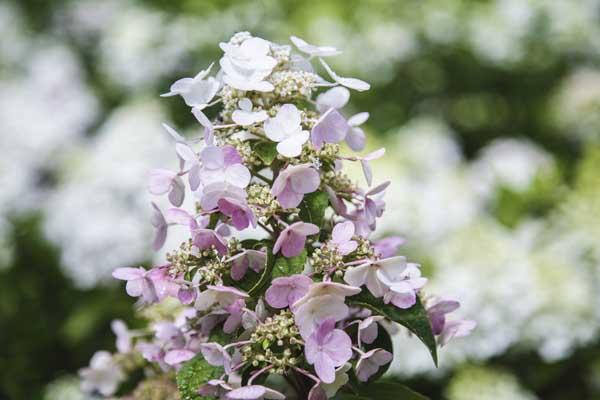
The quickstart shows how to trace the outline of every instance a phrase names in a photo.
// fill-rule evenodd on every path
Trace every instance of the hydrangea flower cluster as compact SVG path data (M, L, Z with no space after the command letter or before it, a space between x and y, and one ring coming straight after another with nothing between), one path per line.
M165 124L173 140L180 168L151 170L148 189L153 195L165 195L171 205L163 210L153 203L154 249L163 247L169 231L178 225L189 231L189 238L168 253L166 263L152 268L118 268L112 276L126 282L126 293L138 299L138 307L152 320L147 329L129 330L120 320L113 323L118 353L99 352L81 373L85 389L106 396L117 394L129 399L142 399L145 393L166 393L162 398L276 399L293 398L316 400L336 397L336 393L359 394L367 382L372 382L384 373L393 357L390 336L402 325L422 340L437 363L437 346L444 346L451 338L468 335L475 323L448 315L459 307L458 302L424 295L422 290L428 279L421 276L420 266L396 254L404 240L394 236L374 241L369 239L386 207L383 197L389 182L374 185L369 162L384 155L384 148L363 156L345 154L343 142L351 151L363 151L366 133L359 127L370 117L366 112L347 117L343 111L352 90L365 91L370 85L362 80L338 76L324 59L341 53L332 46L316 46L292 35L292 46L278 45L241 31L220 46L224 52L217 75L211 76L213 64L192 78L179 79L164 96L181 96L203 128L199 138L187 139ZM342 170L344 162L359 162L369 188L361 189ZM310 62L316 58L329 79L319 76ZM187 196L193 196L193 210L181 208ZM144 371L142 381L136 371Z

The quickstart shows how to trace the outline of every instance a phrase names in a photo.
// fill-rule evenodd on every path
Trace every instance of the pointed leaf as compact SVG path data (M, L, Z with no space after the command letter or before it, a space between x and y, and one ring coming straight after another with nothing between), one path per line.
M376 382L361 387L359 391L361 396L368 396L373 399L382 400L429 400L428 398L399 383L393 382Z
M183 365L176 375L177 386L181 396L181 400L200 400L202 398L197 392L200 387L211 379L218 379L224 372L223 368L219 367L214 367L207 363L201 355L199 355L194 358Z
M278 257L275 261L274 267L271 275L273 279L279 277L288 276L296 274L299 274L303 272L307 257L307 253L306 250L302 250L302 252L297 256L289 258L283 257Z
M305 222L313 223L318 226L322 226L325 211L329 204L329 198L326 192L322 191L317 191L306 195L305 195L300 205L299 217Z
M375 314L383 316L406 327L411 332L417 336L427 347L431 354L435 365L437 366L437 350L436 343L426 311L418 296L416 304L407 309L400 309L391 304L384 304L382 299L373 297L364 291L347 299L349 303L357 306L361 306L372 310Z
M277 156L278 153L276 147L276 143L270 142L264 142L260 141L254 146L254 150L257 155L266 165L270 165Z

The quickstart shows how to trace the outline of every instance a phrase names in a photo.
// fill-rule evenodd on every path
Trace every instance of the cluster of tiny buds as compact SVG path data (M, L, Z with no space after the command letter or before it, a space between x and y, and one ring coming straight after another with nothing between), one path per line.
M170 264L170 268L169 272L173 275L183 274L187 277L193 272L200 275L200 282L207 284L217 284L222 283L222 277L225 272L227 265L223 263L217 250L214 246L201 250L197 247L193 245L192 240L189 239L183 242L177 250L167 253L166 258Z
M273 197L268 186L257 184L251 184L247 189L248 199L248 203L259 219L267 219L282 209L280 203L275 199Z
M341 171L330 170L322 174L322 180L324 184L331 187L334 191L339 192L351 192L357 190L352 180L346 174Z
M357 237L353 237L353 240L357 241L358 245L357 249L353 252L353 256L358 260L363 259L377 260L379 257L376 252L375 252L371 243L369 240L360 236L355 236Z
M202 260L200 256L200 250L192 244L192 239L188 239L180 244L179 248L166 254L166 259L170 265L170 274L175 275L188 272L191 269L198 267L202 264Z
M291 46L279 46L271 45L271 55L276 59L278 63L274 70L284 69L289 68L289 63L291 56Z
M281 101L288 101L292 99L303 98L311 98L313 87L317 79L316 75L313 73L302 71L283 70L279 71L273 72L270 79L274 86L273 94Z
M316 248L313 252L310 258L310 262L314 272L325 275L329 275L333 273L340 277L343 273L344 267L343 257L335 248L331 248L324 244L321 248Z
M251 343L244 346L242 349L243 360L250 363L255 367L259 367L272 366L271 372L278 374L283 374L288 367L293 367L299 363L299 358L302 353L302 342L297 327L295 326L293 316L289 310L283 310L280 313L268 318L258 326L252 334L250 338Z
M132 393L132 400L180 400L181 396L174 381L168 376L157 377L153 377L146 379L139 383Z
M244 164L250 166L259 166L263 163L253 150L249 142L240 139L234 138L227 138L223 143L229 145L234 146L242 158Z
M245 41L246 40L252 37L251 33L247 31L241 31L236 33L235 33L230 39L228 43L232 45L239 45Z

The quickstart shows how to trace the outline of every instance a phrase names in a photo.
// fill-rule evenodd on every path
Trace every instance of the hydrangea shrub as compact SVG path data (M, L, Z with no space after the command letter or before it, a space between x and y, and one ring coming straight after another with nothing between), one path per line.
M403 240L397 237L369 239L385 209L384 194L390 182L374 183L369 162L384 155L384 148L361 156L354 154L365 148L365 134L360 126L370 117L365 111L348 117L343 111L352 91L369 90L368 82L337 75L324 59L341 53L334 47L312 45L297 37L290 37L295 49L241 32L220 46L224 53L219 62L220 69L213 77L213 64L193 77L177 80L163 96L181 96L201 126L197 137L187 139L166 124L179 162L176 170L155 169L150 172L148 189L153 195L166 196L171 206L162 209L153 202L154 250L163 247L170 229L185 229L190 237L166 255L166 263L152 268L118 268L112 276L125 282L128 295L138 298L139 313L150 320L146 329L130 330L121 320L113 323L118 353L98 352L81 372L83 389L107 397L117 395L127 399L343 399L422 398L401 385L377 382L394 357L390 336L405 328L422 341L437 364L437 348L453 338L468 335L475 323L448 315L459 307L459 302L423 295L427 279L421 276L420 266L397 254ZM344 173L343 164L353 162L361 164L367 189L361 188ZM193 210L181 207L188 196L193 196ZM209 110L217 118L209 119L204 111Z

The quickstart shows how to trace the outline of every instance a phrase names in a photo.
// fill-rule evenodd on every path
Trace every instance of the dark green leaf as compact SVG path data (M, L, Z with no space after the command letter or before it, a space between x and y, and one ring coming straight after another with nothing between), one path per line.
M304 249L298 256L287 258L282 255L276 258L272 273L273 278L303 273L305 263L307 258L307 253Z
M372 400L372 398L353 394L343 393L337 393L333 398L333 400Z
M265 285L270 281L275 262L275 257L272 252L272 246L267 245L267 259L265 268L263 269L259 279L248 291L249 296L255 296L262 293L265 289Z
M305 222L309 222L321 227L323 223L324 214L329 203L329 199L327 193L323 191L318 191L305 195L300 205L299 217Z
M368 396L373 399L382 400L429 400L428 398L416 392L401 384L393 382L376 382L361 386L359 391L361 395Z
M233 280L230 276L226 277L224 280L228 286L233 286L238 288L244 291L248 292L257 286L257 285L261 280L268 264L268 258L262 271L256 272L249 268L246 272L244 278L238 281ZM266 242L260 240L248 239L241 242L243 248L248 249L254 249L258 250L266 246Z
M373 343L369 344L365 344L365 349L368 351L376 348L380 348L388 351L393 354L393 346L391 338L389 334L385 328L379 325L378 330L378 335L376 339ZM387 372L391 364L391 362L379 368L379 370L374 375L370 377L369 382L373 382L376 381Z
M214 367L207 363L201 355L199 355L187 362L186 362L178 372L176 376L177 386L183 400L197 400L211 398L213 397L201 397L197 394L198 388L210 380L219 378L224 372L223 368L219 367Z
M364 291L359 294L349 298L349 303L367 308L373 311L376 315L381 315L389 319L402 325L418 337L428 348L437 367L437 349L435 340L426 311L418 297L414 306L408 309L400 309L391 304L384 304L381 298L375 298Z
M277 156L276 143L270 142L264 142L260 141L254 146L254 150L257 155L266 165L270 165Z

